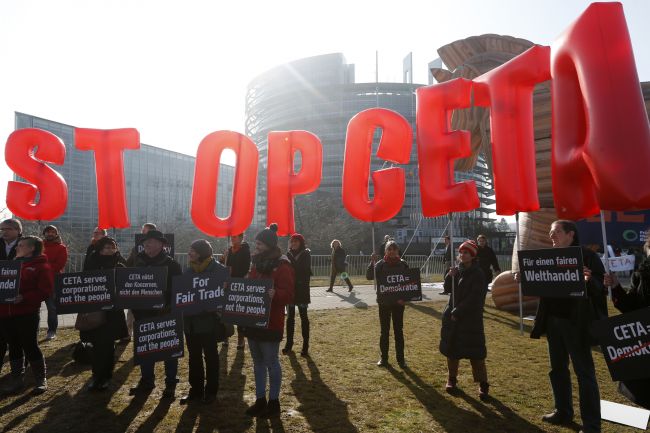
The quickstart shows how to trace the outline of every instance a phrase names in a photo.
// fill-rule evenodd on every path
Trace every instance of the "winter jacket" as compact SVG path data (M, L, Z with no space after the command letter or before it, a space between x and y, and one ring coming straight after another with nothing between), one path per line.
M290 250L287 252L287 256L294 270L295 277L294 304L299 305L305 305L310 303L310 278L312 274L311 265L311 254L309 249L303 249L299 251Z
M21 268L19 293L23 298L21 302L17 304L0 304L0 318L5 318L33 314L40 312L41 303L47 299L52 295L54 283L52 270L45 255L42 254L38 256L26 259L22 263Z
M492 268L497 274L501 272L499 264L495 253L493 249L488 246L483 247L479 246L477 255L478 263L480 267L484 273L488 284L492 281L493 277Z
M20 238L17 238L15 242L10 250L9 254L6 253L6 243L4 239L0 238L0 260L12 260L15 258L17 245Z
M44 253L47 257L49 263L54 274L62 273L65 267L68 257L68 252L67 247L59 241L44 241Z
M346 255L346 251L341 247L339 247L332 250L332 269L333 273L338 273L345 272L347 268Z
M227 253L219 260L229 268L231 277L240 278L244 278L248 273L250 269L251 259L250 249L248 243L242 242L239 249L234 253L232 246L228 248Z
M157 310L132 310L134 316L136 320L139 320L160 315L169 314L171 310L171 294L172 278L182 274L181 265L172 258L163 250L160 254L152 258L146 255L144 252L137 255L134 261L134 267L167 267L167 285L165 289L165 308Z
M295 282L294 271L287 256L282 255L280 250L277 247L266 255L270 257L266 262L270 266L264 266L265 270L261 270L256 266L254 257L252 268L247 278L256 279L272 279L274 284L275 294L271 302L270 320L266 329L262 329L251 327L244 327L244 335L257 340L268 341L281 341L283 336L285 312L285 306L294 303L294 286Z
M221 334L225 334L224 326L218 313L214 312L205 312L189 316L184 315L183 320L185 333L190 334L209 334L214 333ZM202 273L206 273L217 272L219 268L225 268L222 264L213 259ZM190 265L185 271L184 274L198 274L199 272L194 271Z
M460 271L453 278L453 291L452 287L452 278L449 274L445 277L444 290L452 293L450 300L443 313L441 333L440 352L447 357L453 359L485 359L487 352L486 348L483 321L483 311L487 289L484 274L476 262L467 268L456 268ZM456 319L452 321L452 316Z
M566 311L566 316L590 341L594 346L597 342L589 333L591 322L607 317L607 290L603 284L605 270L601 260L597 254L591 250L582 248L584 266L588 267L592 273L590 281L586 283L587 297L583 298L551 298L541 297L539 303L535 321L531 334L531 338L539 338L546 333L547 322L549 315L557 315L557 311Z
M393 264L387 262L383 259L381 259L373 266L372 261L368 266L366 272L366 278L369 280L374 280L375 275L386 273L394 273L397 271L409 268L407 262L401 259L397 262ZM381 299L377 292L377 303L379 304L383 303L379 300Z

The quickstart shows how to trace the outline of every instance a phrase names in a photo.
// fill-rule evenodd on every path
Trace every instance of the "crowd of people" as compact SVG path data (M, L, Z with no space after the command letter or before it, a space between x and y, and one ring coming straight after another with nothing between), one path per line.
M278 244L277 225L273 224L255 235L253 252L242 234L230 237L230 245L217 261L211 243L202 238L190 243L186 270L166 250L168 240L155 224L147 223L142 228L141 248L133 247L125 260L117 243L104 229L95 228L83 265L84 271L132 267L165 267L167 271L166 303L163 309L134 309L125 316L122 310L78 314L76 326L82 341L91 343L92 378L88 391L99 392L109 388L114 366L116 341L128 342L133 334L133 320L140 320L171 312L171 279L182 274L199 274L226 271L231 277L274 280L268 295L272 301L268 327L237 326L237 350L243 350L247 341L252 360L257 401L245 411L249 416L276 416L280 414L280 395L282 372L279 355L293 352L297 307L302 335L301 357L310 357L310 326L307 309L310 302L311 252L303 235L294 233L284 253ZM549 374L555 409L542 420L552 424L566 424L574 419L569 359L578 379L581 415L584 432L600 432L600 398L591 348L596 343L589 332L592 321L607 316L607 286L612 287L613 305L623 313L650 306L650 240L644 248L645 258L633 276L630 290L623 289L615 274L606 275L600 257L589 249L583 248L584 272L588 297L582 298L541 298L531 338L547 337L550 366ZM12 304L0 304L0 349L3 365L7 349L9 354L10 380L3 392L16 394L24 389L26 365L30 365L35 381L34 393L47 391L46 362L37 342L41 303L46 302L48 314L47 340L56 339L57 321L53 287L55 275L64 271L68 253L56 227L48 224L42 232L43 237L23 235L20 220L8 219L0 223L0 260L21 260L20 292ZM445 388L450 394L457 391L460 360L469 359L480 399L485 400L489 395L486 340L483 323L483 312L489 282L501 271L495 254L482 234L474 241L469 239L458 246L455 259L447 237L445 256L444 294L450 297L443 312L439 350L446 357L448 374ZM181 404L210 403L216 401L219 388L219 365L218 342L226 345L235 328L223 322L218 312L205 312L183 318L189 370L189 391L180 400ZM388 301L378 294L379 338L380 367L389 366L390 329L392 324L397 365L406 370L404 327L405 302L401 299ZM388 235L372 256L366 274L367 280L376 280L379 275L395 274L410 269L397 243ZM549 236L555 248L580 245L577 227L572 221L558 220L551 225ZM331 242L330 292L339 273L351 292L354 288L347 274L346 254L339 239ZM619 383L621 393L644 407L650 406L649 379ZM150 392L155 386L154 362L140 363L140 380L129 390L132 395ZM163 398L174 398L178 381L178 358L164 360L165 376Z

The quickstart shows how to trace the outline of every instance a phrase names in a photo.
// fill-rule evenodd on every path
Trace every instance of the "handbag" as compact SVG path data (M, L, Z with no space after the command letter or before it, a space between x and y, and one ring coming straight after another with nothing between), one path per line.
M106 313L103 311L97 311L99 312L81 313L77 314L77 317L75 323L75 329L81 331L90 331L96 329L106 323L107 321Z

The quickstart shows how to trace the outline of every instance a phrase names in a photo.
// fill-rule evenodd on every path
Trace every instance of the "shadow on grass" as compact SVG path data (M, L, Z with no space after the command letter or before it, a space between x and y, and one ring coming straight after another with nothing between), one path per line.
M437 422L448 432L463 432L472 431L471 425L475 428L479 426L481 432L544 433L540 428L519 416L509 408L496 399L492 398L485 404L474 399L460 390L454 394L468 402L478 413L461 408L431 385L425 382L410 369L399 371L389 366L388 371L415 396Z
M333 294L340 298L341 300L346 302L352 305L356 308L363 309L367 309L368 305L360 299L356 297L356 295L353 291L348 293L348 297L335 292Z
M256 433L286 433L282 422L279 417L273 417L275 418L267 419L261 418L257 418L256 425Z
M319 432L358 433L357 429L349 419L347 404L339 399L335 393L323 382L318 368L311 358L305 358L309 372L309 378L306 374L294 353L292 352L287 356L296 376L291 385L295 396L299 403L297 410L303 414L312 431Z
M428 315L440 320L442 319L442 312L437 310L431 306L417 303L408 303L407 306L417 311Z

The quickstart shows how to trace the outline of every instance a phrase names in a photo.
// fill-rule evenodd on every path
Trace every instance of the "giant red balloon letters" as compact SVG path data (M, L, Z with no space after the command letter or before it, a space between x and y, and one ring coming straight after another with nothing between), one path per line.
M553 193L559 216L574 219L592 215L601 209L626 210L650 208L650 185L629 174L645 173L650 156L650 129L621 4L617 3L597 3L590 6L550 48L537 46L473 81L460 79L419 89L416 116L420 186L424 216L432 216L473 209L480 205L474 182L454 183L453 160L469 154L469 132L449 130L451 110L470 106L472 90L475 105L490 107L496 202L500 215L538 209L534 152L532 93L535 84L552 78L553 118ZM236 132L220 131L207 135L198 148L191 206L192 219L199 229L210 235L225 236L244 232L253 218L259 152L251 140ZM372 173L374 193L371 201L368 185L372 139L377 127L383 131L377 157L400 164L408 163L412 142L410 125L401 115L378 107L357 114L350 122L347 132L342 191L344 207L356 218L366 221L387 221L400 211L404 198L404 170L392 167ZM53 134L35 129L22 129L9 135L4 155L9 168L29 183L10 181L7 190L7 207L19 217L35 220L55 220L66 210L67 189L64 179L45 163L62 164L65 156L65 145ZM268 181L268 222L278 222L282 235L293 232L293 197L313 191L321 181L322 151L318 138L305 131L271 132L269 136ZM75 139L77 148L95 151L100 227L125 227L129 225L124 188L122 150L139 148L139 136L135 129L105 131L76 128ZM225 220L214 215L220 156L226 147L238 154L231 214ZM303 169L294 174L293 159L299 150Z

